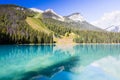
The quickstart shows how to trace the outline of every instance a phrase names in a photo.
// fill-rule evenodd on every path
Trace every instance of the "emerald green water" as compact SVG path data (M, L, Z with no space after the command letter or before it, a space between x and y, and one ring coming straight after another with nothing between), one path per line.
M0 45L0 80L120 80L120 45L118 44L96 44L98 45L92 44L84 45L56 45L58 46L52 45Z

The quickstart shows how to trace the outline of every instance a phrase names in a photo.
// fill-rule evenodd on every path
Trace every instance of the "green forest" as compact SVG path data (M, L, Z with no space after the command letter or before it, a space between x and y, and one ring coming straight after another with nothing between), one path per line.
M43 33L45 32L35 30L30 27L25 20L26 20L27 17L32 17L36 14L35 13L29 10L28 9L13 5L0 5L0 44L22 44L37 43L53 43L53 41L52 32L51 34Z

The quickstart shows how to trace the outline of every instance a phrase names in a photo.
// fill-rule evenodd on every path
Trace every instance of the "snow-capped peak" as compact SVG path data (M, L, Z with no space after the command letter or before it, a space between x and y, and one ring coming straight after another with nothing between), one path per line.
M41 10L36 8L30 8L31 10L37 12L42 13L45 12Z
M68 16L67 17L72 20L78 22L78 21L82 22L86 20L83 18L83 15L82 17L80 13L74 13Z
M48 9L43 12L50 12L56 14L52 9Z
M58 14L51 9L48 9L43 12L43 13L48 13L49 14L49 16L46 17L52 17L53 19L60 20L60 21L64 21L64 17ZM51 14L51 15L50 15Z

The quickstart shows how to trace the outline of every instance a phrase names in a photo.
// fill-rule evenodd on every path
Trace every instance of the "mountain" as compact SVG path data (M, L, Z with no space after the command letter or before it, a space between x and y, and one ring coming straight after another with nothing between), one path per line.
M80 13L74 13L65 17L67 17L67 18L76 22L81 22L85 21L84 17L83 16L82 17Z
M71 29L71 27L74 28L81 30L90 30L95 31L99 31L103 30L99 28L95 26L94 26L86 21L80 13L74 13L70 15L66 16L62 16L56 13L51 9L49 9L47 10L42 13L42 17L45 19L49 19L49 21L49 22L54 20L50 20L51 19L58 20L54 22L56 22L57 23L52 22L50 22L54 24L59 23L57 24L61 23L62 26L68 27L68 25Z
M30 8L32 11L40 13L41 13L45 12L41 10L36 8Z
M113 25L105 29L106 31L115 32L120 32L120 25L116 26Z
M58 20L55 22L63 24L63 26L68 27L68 25L71 29L71 27L74 28L81 30L88 30L97 31L101 31L103 30L87 22L84 18L80 13L74 13L67 16L62 16L58 14L54 11L52 9L48 9L44 11L42 11L38 9L33 8L30 10L34 10L33 11L41 13L42 17L45 19L49 19L49 22L54 20L51 19ZM53 24L55 24L54 21Z
M59 15L56 13L51 9L46 9L48 10L45 10L42 14L44 18L50 18L55 19L60 21L64 21L64 18L60 15Z
M96 21L92 22L92 24L99 27L100 28L104 29L108 31L115 32L120 32L119 28L120 28L119 24L120 26L120 11L114 11L110 13L105 13L102 18Z
M84 17L79 13L74 13L72 14L64 17L68 20L65 21L67 22L72 25L72 26L78 28L76 29L85 30L97 31L101 31L103 30L93 25L86 21Z

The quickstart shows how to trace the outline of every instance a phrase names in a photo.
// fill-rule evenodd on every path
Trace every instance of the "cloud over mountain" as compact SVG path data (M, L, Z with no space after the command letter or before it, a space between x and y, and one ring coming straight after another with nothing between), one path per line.
M101 28L104 29L114 25L115 26L120 25L120 11L114 11L110 13L105 13L102 18L96 21L92 22L92 24Z

